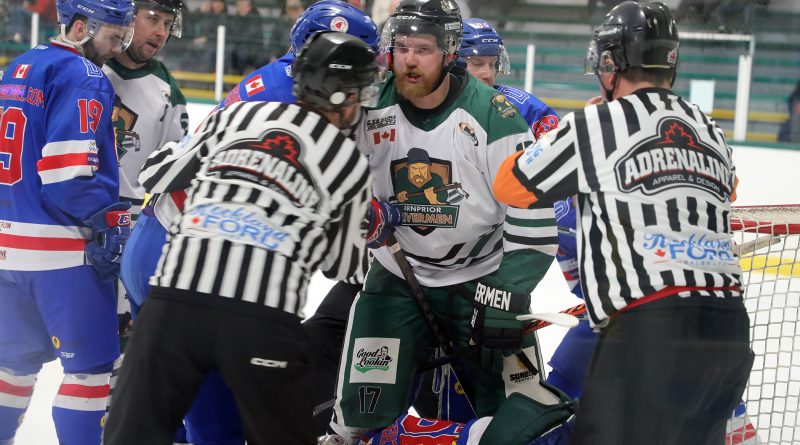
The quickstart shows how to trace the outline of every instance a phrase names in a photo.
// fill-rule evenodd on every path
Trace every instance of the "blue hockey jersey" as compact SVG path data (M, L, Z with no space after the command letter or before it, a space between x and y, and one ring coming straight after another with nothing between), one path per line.
M296 99L292 92L293 87L292 66L296 56L290 52L273 62L261 67L250 74L230 91L216 109L220 109L240 101L257 101L291 103L295 103Z
M0 82L0 233L0 269L23 271L61 269L85 264L84 247L91 232L82 222L93 214L118 200L119 181L111 115L114 95L112 86L100 68L63 43L54 41L29 50L10 63Z
M495 85L494 88L508 98L510 102L514 104L529 125L536 140L549 131L557 127L559 123L559 116L555 111L542 101L531 94L519 89L502 85Z

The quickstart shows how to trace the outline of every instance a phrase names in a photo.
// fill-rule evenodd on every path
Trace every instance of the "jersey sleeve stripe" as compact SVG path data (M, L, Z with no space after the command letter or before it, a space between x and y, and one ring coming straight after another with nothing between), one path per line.
M37 161L37 169L40 173L44 171L52 170L69 167L82 166L96 167L98 163L96 155L92 153L71 153L69 154L65 154L43 157L41 160Z
M80 177L94 176L94 167L86 165L84 166L71 166L49 170L40 171L39 175L43 185L51 184L68 180Z
M85 239L79 238L60 238L23 236L0 233L0 246L11 248L16 248L30 250L57 251L83 251L86 243Z
M42 149L42 156L45 157L68 154L83 153L92 153L96 151L96 144L94 140L65 140L67 141L48 142Z

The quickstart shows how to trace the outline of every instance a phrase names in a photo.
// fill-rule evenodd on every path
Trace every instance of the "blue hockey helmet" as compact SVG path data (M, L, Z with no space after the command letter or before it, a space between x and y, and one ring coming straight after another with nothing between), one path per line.
M345 2L338 0L321 0L307 8L293 26L290 33L291 46L290 51L296 55L309 37L317 32L329 30L343 32L359 38L371 47L377 52L379 39L378 29L370 17L361 10Z
M59 23L62 29L62 38L65 33L65 28L71 24L76 16L87 17L89 33L84 41L71 43L83 44L97 32L103 24L118 26L127 29L122 44L124 50L129 45L133 35L133 21L135 13L134 5L132 0L58 0L56 5Z
M496 29L483 19L477 18L472 18L463 20L463 39L459 51L459 57L465 60L461 63L467 64L470 57L477 56L492 56L497 57L495 68L499 73L506 74L510 74L510 63L508 53L503 43L503 39L499 34Z

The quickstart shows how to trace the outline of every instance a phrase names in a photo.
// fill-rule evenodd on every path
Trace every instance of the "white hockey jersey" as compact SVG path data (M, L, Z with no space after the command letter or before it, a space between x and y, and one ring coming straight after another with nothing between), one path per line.
M373 193L378 199L399 202L405 220L395 233L422 285L435 287L461 283L487 275L499 268L504 252L525 249L534 249L552 256L557 250L557 233L552 205L534 209L511 209L495 199L492 192L492 182L498 167L507 156L533 143L534 138L527 125L506 97L463 73L452 87L460 90L431 113L414 109L398 97L391 77L384 89L378 107L367 112L358 129L357 138L359 147L368 159L373 176ZM399 277L401 272L388 248L373 250L376 260Z
M131 210L133 214L139 214L146 192L138 180L139 172L150 154L168 142L180 140L188 132L188 116L185 99L174 79L163 64L156 60L149 61L145 67L134 70L128 69L112 59L103 68L115 90L114 120L117 152L120 168L120 199L130 201L134 204Z

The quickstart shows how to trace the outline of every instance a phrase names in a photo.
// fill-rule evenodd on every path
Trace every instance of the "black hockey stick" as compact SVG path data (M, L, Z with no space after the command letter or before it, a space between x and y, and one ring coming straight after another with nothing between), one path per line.
M475 418L477 416L474 406L467 395L474 394L472 384L458 377L467 375L458 361L453 359L464 353L457 353L454 348L452 343L447 337L439 325L419 283L415 276L412 268L405 255L405 254L393 233L388 238L388 246L398 264L415 300L424 316L427 323L437 340L446 357L451 358L446 362L442 364L449 364L456 379L458 380L465 392L465 397Z

